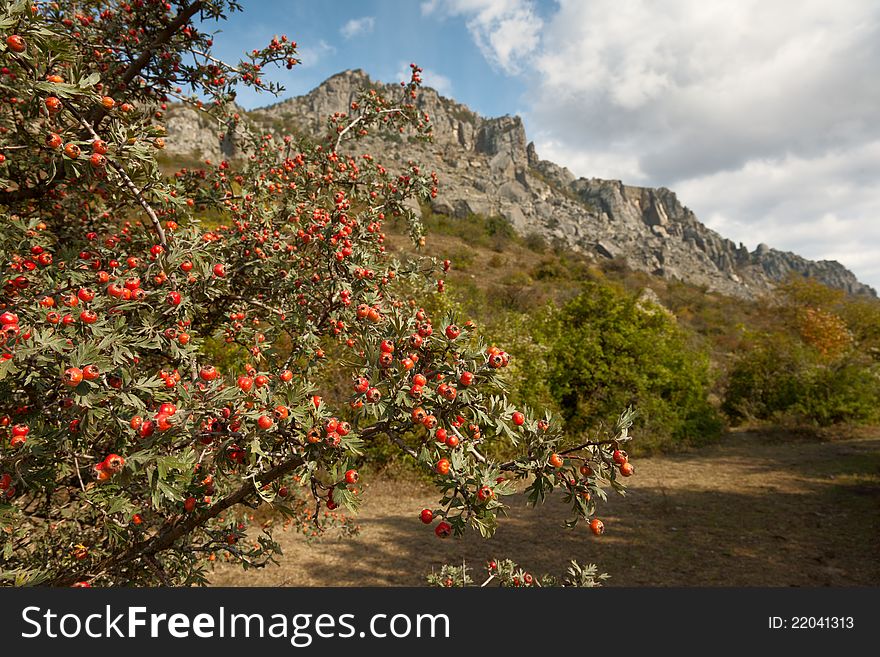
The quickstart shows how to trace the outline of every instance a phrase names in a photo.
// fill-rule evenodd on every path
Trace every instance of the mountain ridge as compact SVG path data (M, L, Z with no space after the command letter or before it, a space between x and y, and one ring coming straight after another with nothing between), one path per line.
M709 291L745 298L758 298L792 274L811 277L850 294L876 296L876 292L837 261L814 261L761 244L751 252L704 225L669 189L632 186L617 180L576 177L566 168L538 156L519 116L483 117L462 104L425 87L416 101L419 109L430 116L434 127L434 142L408 142L404 137L366 137L364 147L382 151L384 159L403 168L408 160L418 160L424 168L437 171L441 181L440 192L432 204L434 212L464 218L471 214L503 216L519 234L535 233L549 241L598 258L621 259L632 269L705 287ZM308 93L247 112L247 118L265 129L280 132L292 131L317 136L324 132L326 117L338 111L346 112L363 88L380 88L387 94L399 93L399 86L374 81L360 68L333 75ZM238 153L233 139L218 139L217 131L203 125L194 110L170 107L168 125L168 153L217 159L233 157Z

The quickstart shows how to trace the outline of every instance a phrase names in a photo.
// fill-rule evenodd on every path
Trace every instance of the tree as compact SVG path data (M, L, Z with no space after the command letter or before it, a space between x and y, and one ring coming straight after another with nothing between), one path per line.
M690 441L696 443L717 437L723 428L720 418L708 400L711 378L707 354L692 342L670 314L655 306L647 306L634 295L610 285L589 283L580 294L545 316L536 332L536 340L544 346L545 376L550 394L559 406L569 432L586 433L609 415L609 410L632 405L640 409L638 429L642 438L640 445Z
M326 523L322 509L358 507L357 462L365 445L384 436L433 475L442 499L420 515L441 538L473 527L489 537L517 479L528 479L531 499L537 503L558 486L565 490L574 522L594 515L603 484L620 489L619 476L632 473L618 447L628 438L631 414L622 414L610 436L578 444L566 443L556 419L508 404L497 379L511 357L500 348L483 344L472 325L452 317L432 318L400 295L402 281L442 292L438 263L425 258L398 263L384 251L385 218L404 216L417 243L423 229L404 201L436 195L438 180L415 164L393 173L367 153L356 153L357 137L382 129L429 138L431 121L416 106L421 74L417 65L395 99L367 89L347 113L330 116L323 141L254 132L231 105L238 85L279 91L261 77L269 64L296 65L296 43L281 36L232 67L211 55L212 36L196 27L240 8L224 0L97 0L93 2L4 3L1 12L0 206L4 208L0 250L4 273L0 307L0 530L3 579L17 584L80 585L204 584L207 561L223 552L246 567L264 565L278 549L269 531L246 540L246 510L261 504L319 528ZM192 106L217 125L218 137L232 130L248 156L162 176L155 158L164 145L163 116L170 101ZM518 459L496 463L482 454L485 442L502 439L521 446ZM347 395L335 395L328 382L342 373L352 382Z

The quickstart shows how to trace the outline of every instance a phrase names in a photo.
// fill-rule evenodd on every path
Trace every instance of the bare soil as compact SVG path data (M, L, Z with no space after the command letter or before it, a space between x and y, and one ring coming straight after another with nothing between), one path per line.
M584 525L569 531L562 526L568 508L554 497L536 509L528 508L523 495L511 497L509 517L502 520L496 536L487 542L473 532L462 539L439 540L417 517L422 507L434 507L437 495L423 483L385 478L366 486L358 536L347 539L332 536L310 541L292 530L275 534L284 548L279 565L248 571L218 563L211 582L218 586L423 586L426 574L444 563L468 563L479 582L484 564L492 558L510 558L535 573L563 574L570 559L595 564L611 575L610 586L880 586L880 428L855 439L832 440L748 431L728 433L720 443L688 453L639 459L626 497L612 496L600 510L607 534L594 538Z

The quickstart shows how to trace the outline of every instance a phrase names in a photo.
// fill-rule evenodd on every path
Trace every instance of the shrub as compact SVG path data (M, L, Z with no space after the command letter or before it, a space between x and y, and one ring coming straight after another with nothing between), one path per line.
M807 279L793 279L781 285L774 301L777 325L763 332L746 334L738 349L738 356L731 364L723 408L732 421L755 420L809 423L824 426L840 423L868 423L880 420L880 370L873 350L880 321L880 304L873 300L847 298L842 292Z
M782 422L806 422L824 426L840 423L870 423L880 419L880 372L876 364L866 361L862 355L853 353L829 362L824 352L795 337L784 334L759 334L750 338L750 342L731 366L723 408L732 421L759 420Z
M588 283L580 295L547 314L537 331L537 341L546 347L546 378L550 393L564 416L567 431L584 433L597 429L597 420L611 408L632 405L638 409L637 425L644 436L640 444L658 446L671 441L697 443L717 437L722 427L719 416L707 399L711 381L708 357L666 313L642 311L633 295L607 284Z
M253 132L230 105L237 84L277 91L261 77L269 64L296 65L296 44L281 36L232 67L210 56L213 39L193 22L220 18L238 4L219 0L184 2L81 3L68 0L50 4L6 3L0 8L2 77L0 84L0 204L4 209L0 254L4 275L0 307L0 578L14 584L80 585L202 584L211 561L218 553L248 568L267 564L279 550L269 529L248 531L248 510L263 504L318 532L334 520L322 510L356 509L359 499L357 463L371 443L383 442L413 461L438 488L438 504L420 515L441 539L471 528L489 537L518 479L526 480L534 504L561 487L575 523L595 515L602 488L622 489L623 466L612 461L613 445L629 440L630 415L622 414L605 439L570 443L550 414L518 410L505 398L501 374L511 362L508 352L483 343L472 326L453 317L433 316L401 295L406 286L441 291L443 274L429 261L398 262L385 251L384 221L402 216L416 245L424 229L405 202L437 196L437 176L412 164L406 175L392 175L368 153L354 158L349 140L377 130L427 139L431 123L415 108L421 80L418 66L391 98L368 88L345 113L333 114L318 140ZM165 143L161 121L171 96L196 109L223 130L233 130L247 157L161 175L155 156ZM482 452L496 440L517 446L517 459L500 463Z

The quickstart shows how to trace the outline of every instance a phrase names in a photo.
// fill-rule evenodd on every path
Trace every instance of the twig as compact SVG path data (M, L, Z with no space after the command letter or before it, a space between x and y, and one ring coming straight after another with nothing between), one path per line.
M362 114L345 127L342 131L340 131L337 137L336 143L334 146L334 152L338 152L339 147L345 134L365 119L365 115ZM400 113L403 111L398 108L391 108L393 109L378 110L377 115L393 113Z
M78 458L74 455L74 460L77 477L79 481L82 490L85 492L85 488L80 472L80 467L78 462Z
M161 246L167 246L166 236L160 221L152 208L143 196L143 192L138 188L121 165L112 160L108 160L111 167L115 170L122 180L124 185L132 194L139 203L150 218L154 228L158 235ZM93 139L99 140L100 137L89 122L69 103L64 103L68 110L78 119L80 123L91 135Z
M171 586L167 579L165 574L158 563L152 555L148 555L144 558L157 575L162 583L166 588Z

